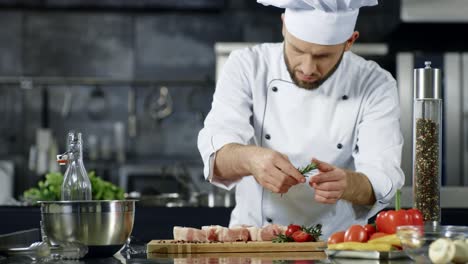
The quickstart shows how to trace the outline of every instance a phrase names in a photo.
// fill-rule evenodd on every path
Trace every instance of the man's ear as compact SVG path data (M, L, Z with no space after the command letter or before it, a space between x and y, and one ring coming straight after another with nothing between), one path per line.
M355 41L359 38L359 33L358 31L354 31L352 35L345 43L345 51L346 51L350 50Z

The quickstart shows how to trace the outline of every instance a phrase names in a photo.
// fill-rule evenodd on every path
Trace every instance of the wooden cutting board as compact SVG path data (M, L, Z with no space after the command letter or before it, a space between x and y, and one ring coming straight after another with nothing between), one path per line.
M147 252L150 253L174 254L187 253L202 253L225 252L290 252L323 251L326 247L326 242L305 242L299 243L295 242L281 243L274 243L270 241L259 241L237 242L196 242L177 242L173 240L152 240L147 245Z
M230 262L228 261L232 259L247 258L252 260L256 259L261 260L283 260L319 260L328 258L324 251L309 251L307 252L244 252L202 253L182 253L178 254L176 253L172 254L170 253L166 254L160 253L148 253L147 256L148 259L159 259L163 260L170 259L201 259L212 258L223 259L228 260L227 263L239 263L234 261ZM211 262L201 261L198 263L213 263ZM249 261L244 263L250 263Z

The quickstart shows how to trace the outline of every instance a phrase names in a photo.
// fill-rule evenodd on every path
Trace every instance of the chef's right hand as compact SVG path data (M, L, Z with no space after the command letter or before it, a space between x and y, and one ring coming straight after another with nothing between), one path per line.
M273 192L278 193L285 193L293 186L299 183L304 183L306 180L304 176L293 166L286 155L270 149L260 147L256 147L249 152L249 169L251 173L255 178L259 184Z

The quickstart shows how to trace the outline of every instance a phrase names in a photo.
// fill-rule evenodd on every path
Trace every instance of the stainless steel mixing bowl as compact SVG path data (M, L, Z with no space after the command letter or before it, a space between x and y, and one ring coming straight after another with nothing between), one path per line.
M131 234L134 222L135 200L113 200L111 201L48 201L40 202L41 206L41 212L42 228L44 233L53 245L59 245L63 242L79 242L89 247L87 257L102 257L111 256L120 250Z

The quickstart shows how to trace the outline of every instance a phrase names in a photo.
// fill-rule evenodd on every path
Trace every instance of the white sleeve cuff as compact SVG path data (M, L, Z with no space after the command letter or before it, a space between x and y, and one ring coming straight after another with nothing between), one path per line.
M228 190L230 190L234 188L240 180L228 180L219 178L214 172L214 164L216 156L216 152L209 157L209 170L208 174L207 179L210 183L218 187Z
M360 166L357 171L362 173L367 176L372 186L375 195L376 201L382 204L389 204L393 198L397 190L397 189L401 188L403 184L404 176L402 175L397 176L397 174L402 173L400 170L390 167L390 164L381 163L380 162L381 166L368 165Z
M214 167L216 156L217 151L226 145L231 143L246 144L245 140L239 135L219 132L209 137L209 143L205 139L204 143L209 145L204 148L206 151L204 163L204 172L205 178L211 183L216 186L225 189L230 190L241 180L228 180L219 178L214 172Z

